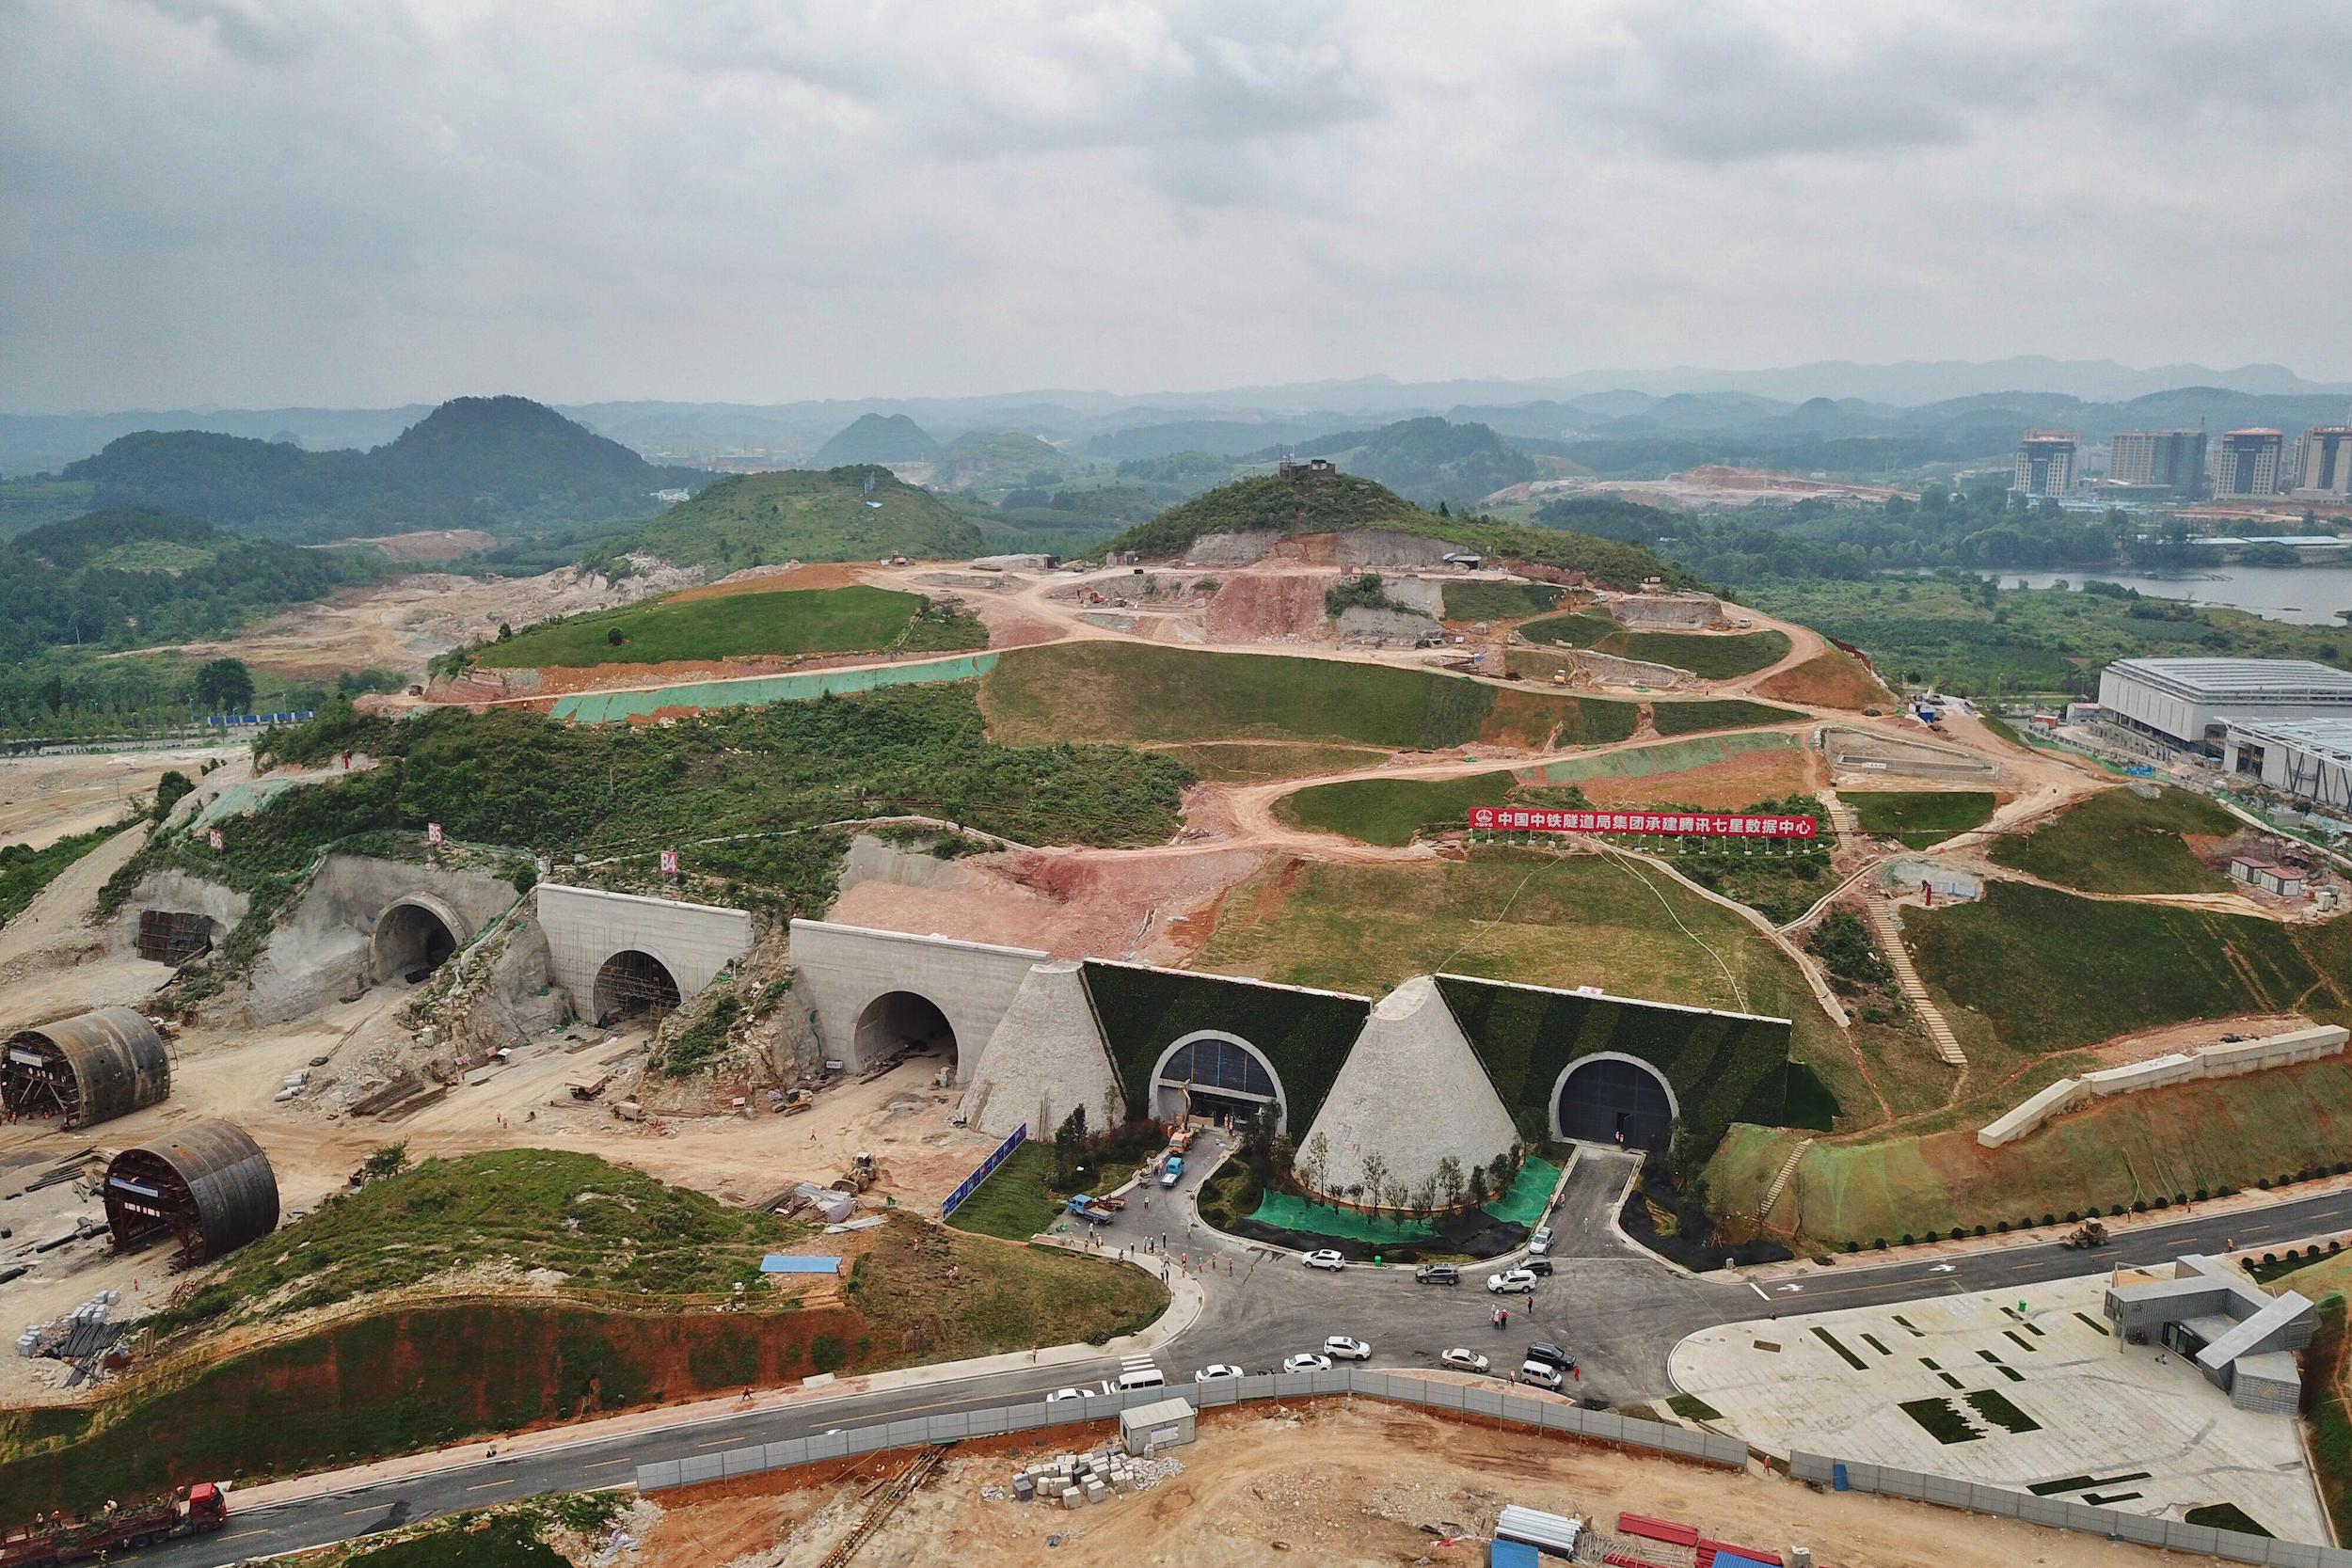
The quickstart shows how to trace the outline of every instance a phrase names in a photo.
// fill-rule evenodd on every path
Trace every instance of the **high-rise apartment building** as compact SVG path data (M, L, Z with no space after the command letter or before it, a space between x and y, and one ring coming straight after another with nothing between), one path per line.
M2305 500L2352 502L2352 425L2312 427L2305 431L2300 440L2294 499Z
M2073 433L2029 429L2022 438L2016 458L2012 492L2036 497L2065 497L2074 493L2078 471L2078 440Z
M2249 428L2225 433L2217 441L2210 469L2215 499L2274 497L2282 492L2284 436L2280 430L2265 428Z
M2205 481L2208 437L2201 428L2147 431L2118 431L2112 438L2107 477L2111 483L2124 485L2166 488L2182 497L2192 498L2202 492Z

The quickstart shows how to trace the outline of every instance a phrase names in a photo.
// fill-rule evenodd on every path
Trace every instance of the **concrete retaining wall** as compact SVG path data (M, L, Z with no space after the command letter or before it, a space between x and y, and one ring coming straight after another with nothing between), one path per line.
M2169 1053L2141 1062L2059 1080L1981 1129L1977 1136L1980 1147L1996 1148L2025 1136L2052 1117L2100 1098L2312 1061L2343 1053L2352 1032L2339 1026L2319 1026L2253 1040L2219 1045L2193 1053Z
M753 921L749 911L544 882L536 890L537 921L546 934L555 980L570 993L577 1010L585 1016L592 1008L596 978L605 961L628 949L647 953L661 962L676 985L682 1001L694 995L754 942Z
M1415 612L1359 606L1345 609L1339 617L1339 630L1343 642L1410 646L1441 634L1442 628L1435 618Z
M252 1025L268 1025L301 1016L375 982L373 942L378 922L390 908L405 901L420 902L446 924L455 924L452 935L460 947L515 901L513 885L484 872L450 870L425 863L334 853L326 857L294 912L271 937L250 982L245 1011Z
M866 1065L857 1044L858 1022L872 1001L893 992L910 992L930 1002L946 1020L957 1039L957 1084L969 1085L987 1048L1032 970L1050 957L1044 952L797 919L790 926L792 960L809 992L826 1054L854 1071ZM1007 1129L1029 1118L1032 1107L1012 1112Z
M1790 1455L1789 1474L1797 1480L1841 1489L1911 1499L2203 1557L2285 1568L2352 1568L2352 1550L2260 1537L1959 1480L1797 1451Z
M1465 1386L1343 1367L1327 1372L1263 1375L1084 1398L926 1416L640 1465L635 1480L643 1494L882 1450L1111 1420L1126 1410L1180 1398L1199 1410L1261 1401L1352 1395L1515 1422L1529 1428L1663 1453L1724 1468L1744 1469L1750 1451L1741 1440L1515 1394L1508 1385Z
M1709 627L1724 623L1721 601L1709 595L1692 594L1629 594L1609 600L1604 608L1624 625L1634 629L1686 629Z

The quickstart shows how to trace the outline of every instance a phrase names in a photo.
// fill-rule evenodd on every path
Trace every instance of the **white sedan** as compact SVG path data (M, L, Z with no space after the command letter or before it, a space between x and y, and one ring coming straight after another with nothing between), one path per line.
M1364 1341L1347 1336L1333 1336L1327 1338L1322 1352L1329 1357L1357 1361L1369 1360L1373 1349Z
M1073 1387L1064 1387L1054 1391L1045 1396L1045 1402L1049 1404L1065 1401L1075 1400L1084 1401L1088 1396L1086 1391Z
M1455 1347L1443 1352L1439 1358L1441 1364L1452 1369L1484 1374L1491 1370L1489 1357L1464 1347Z
M1242 1377L1246 1375L1242 1367L1229 1364L1212 1364L1198 1370L1195 1375L1196 1382L1200 1383Z
M1492 1293L1531 1293L1535 1290L1537 1275L1532 1271L1521 1267L1487 1275L1485 1286Z
M1302 1260L1308 1267L1338 1272L1343 1270L1346 1265L1346 1259L1343 1254L1336 1250L1325 1249L1305 1254Z
M1313 1354L1298 1354L1287 1357L1282 1364L1282 1370L1286 1372L1327 1371L1333 1369L1333 1363L1327 1355Z

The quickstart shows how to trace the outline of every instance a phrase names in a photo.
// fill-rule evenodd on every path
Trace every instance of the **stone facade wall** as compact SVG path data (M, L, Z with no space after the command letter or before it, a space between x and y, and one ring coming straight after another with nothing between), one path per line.
M593 1006L595 980L602 965L615 954L631 949L650 954L667 968L683 999L693 996L734 958L751 948L755 936L749 911L544 882L536 890L537 920L546 935L555 981L571 993L576 1009L584 1015Z
M1357 1172L1367 1153L1378 1153L1393 1178L1411 1187L1433 1176L1439 1160L1451 1154L1467 1170L1508 1149L1518 1138L1513 1120L1432 978L1410 979L1375 1006L1310 1129L1296 1140L1302 1150L1318 1133L1327 1141L1330 1171Z

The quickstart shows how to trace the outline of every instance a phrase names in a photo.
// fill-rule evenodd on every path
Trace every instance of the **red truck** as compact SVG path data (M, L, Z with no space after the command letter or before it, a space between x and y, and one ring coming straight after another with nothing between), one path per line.
M158 1541L219 1530L229 1518L224 1496L218 1484L204 1481L146 1507L118 1508L109 1513L77 1523L38 1522L25 1530L11 1532L0 1539L0 1568L50 1568L54 1565L79 1562L141 1547Z

